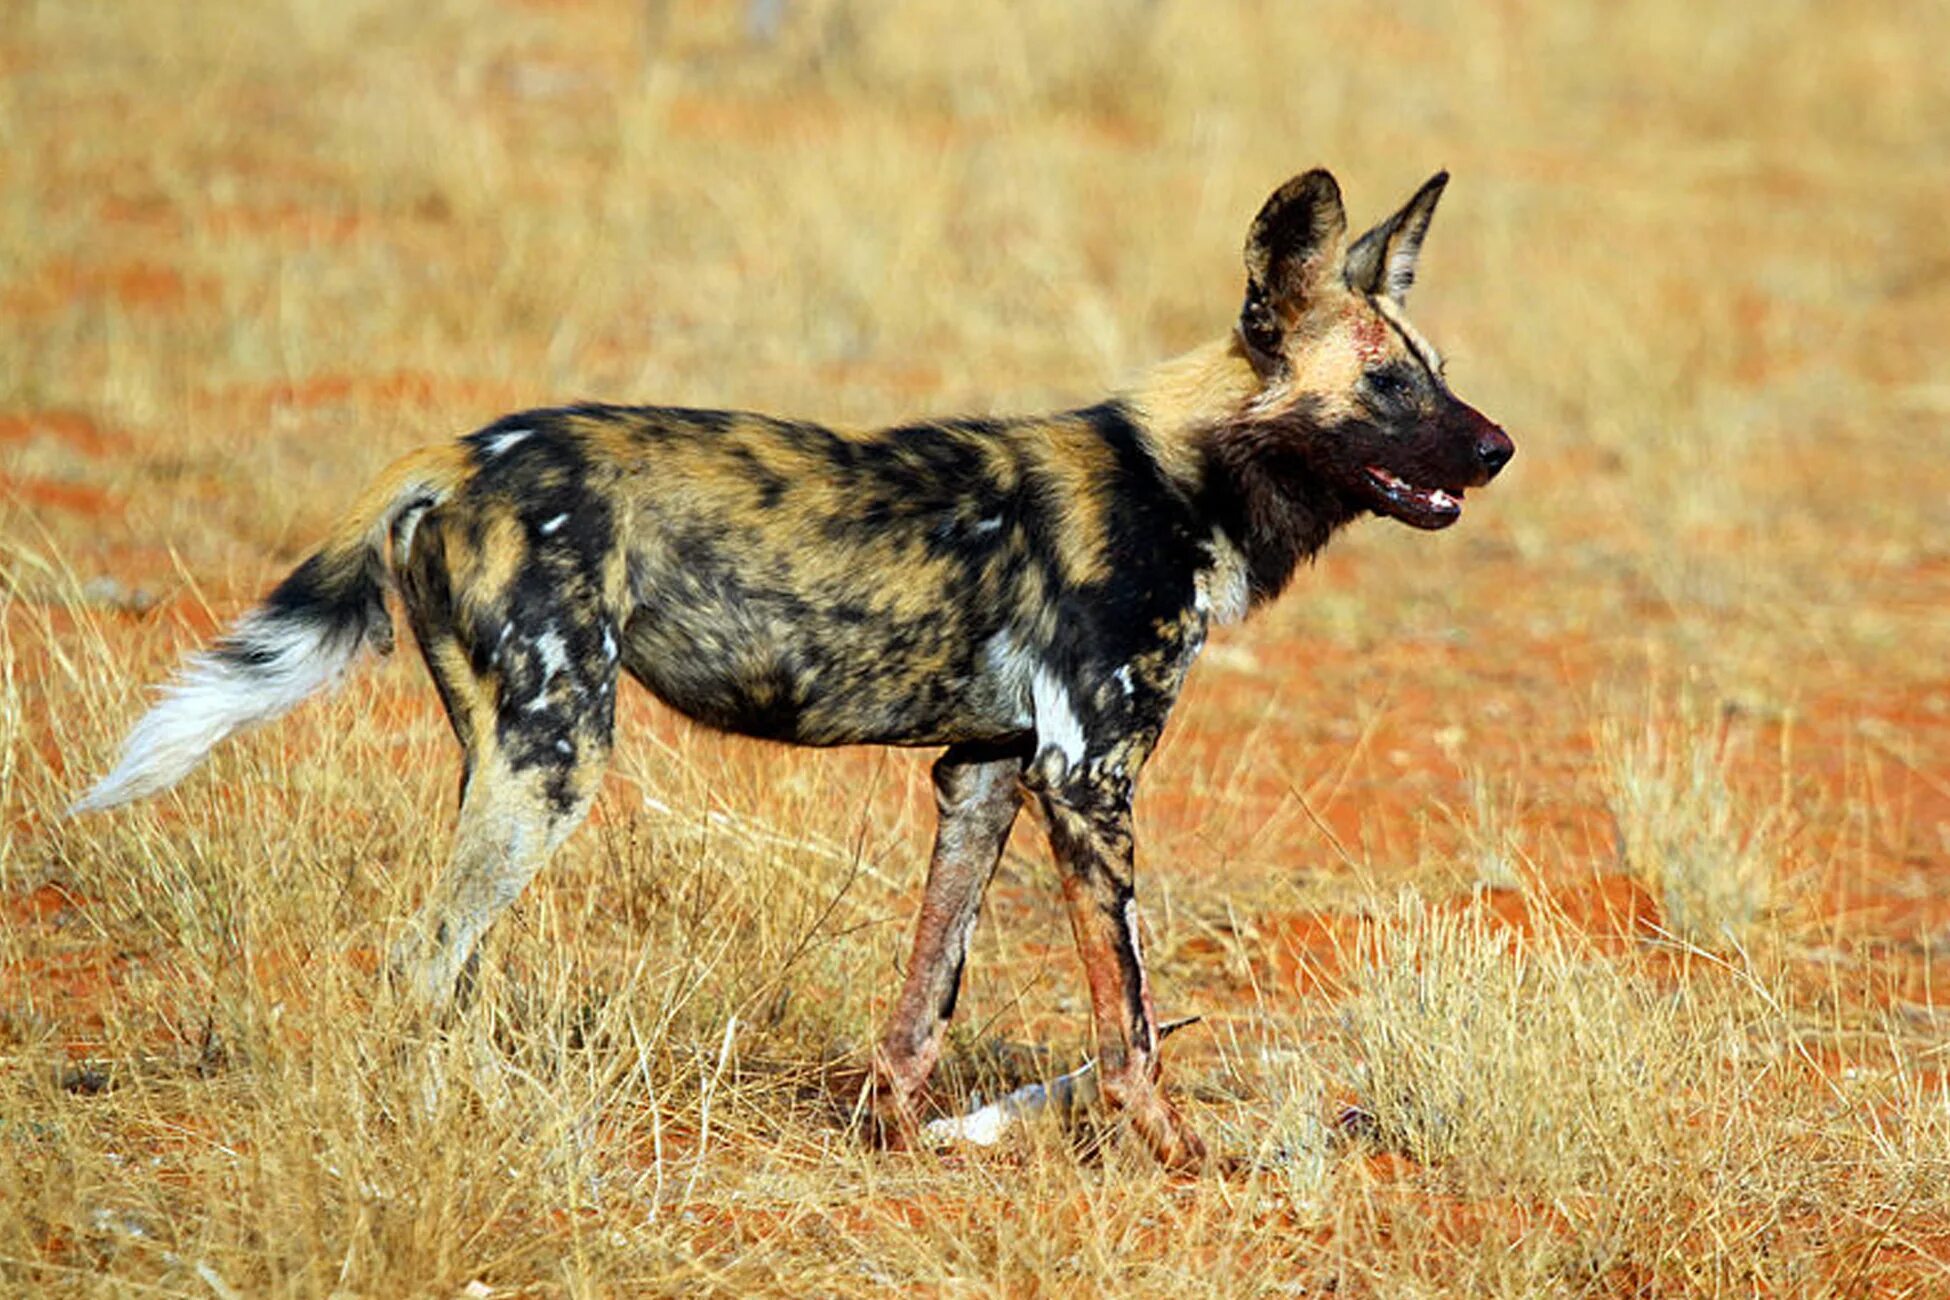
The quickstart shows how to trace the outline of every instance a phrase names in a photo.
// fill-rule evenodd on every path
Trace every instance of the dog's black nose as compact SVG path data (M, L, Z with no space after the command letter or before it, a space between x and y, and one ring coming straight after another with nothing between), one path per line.
M1495 476L1514 455L1514 443L1501 429L1493 427L1480 438L1476 447L1477 456L1484 468L1486 478Z

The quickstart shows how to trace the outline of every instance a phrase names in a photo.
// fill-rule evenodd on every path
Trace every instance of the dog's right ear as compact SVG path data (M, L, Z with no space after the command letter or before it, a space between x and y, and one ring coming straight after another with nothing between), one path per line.
M1284 336L1311 300L1337 284L1345 256L1346 219L1339 186L1329 172L1317 168L1289 180L1268 198L1252 224L1244 251L1248 287L1237 330L1251 359L1263 375L1282 366Z

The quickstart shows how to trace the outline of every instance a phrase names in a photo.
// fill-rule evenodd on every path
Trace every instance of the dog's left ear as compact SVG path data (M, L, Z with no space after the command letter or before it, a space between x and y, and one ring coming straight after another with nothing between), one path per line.
M1348 287L1360 293L1384 294L1400 306L1414 282L1417 258L1430 221L1449 178L1447 171L1437 173L1394 215L1364 234L1348 251L1343 271Z

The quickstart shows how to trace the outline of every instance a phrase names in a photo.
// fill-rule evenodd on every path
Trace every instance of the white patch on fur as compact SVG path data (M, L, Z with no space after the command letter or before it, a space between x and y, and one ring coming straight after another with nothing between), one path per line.
M1267 383L1247 405L1247 415L1258 418L1270 416L1286 408L1293 400L1291 378L1283 374L1276 379Z
M1143 957L1140 934L1140 921L1136 897L1132 895L1125 898L1123 910L1123 924L1130 946L1132 957L1139 970L1143 971ZM1146 1048L1151 1052L1157 1051L1158 1028L1155 1022L1147 1023L1150 1041Z
M1011 708L1010 725L1029 726L1034 722L1029 691L1029 680L1033 664L1032 656L1006 631L996 633L986 644L985 656L1000 695Z
M504 454L533 434L533 430L524 428L505 431L486 440L483 445L487 455L497 457Z
M1031 691L1040 753L1054 749L1062 754L1068 766L1073 768L1082 762L1086 751L1085 737L1067 690L1047 668L1039 665L1033 674Z
M1238 623L1245 618L1250 606L1250 589L1244 557L1232 543L1221 534L1215 534L1206 546L1213 563L1198 574L1195 602L1200 612L1208 614L1222 624Z
M1114 675L1116 680L1119 684L1125 697L1130 698L1135 692L1135 685L1130 666L1128 664L1119 668Z
M566 643L556 628L551 626L535 640L535 649L542 666L542 678L536 694L524 707L524 711L531 713L543 711L551 705L549 687L553 679L568 667L569 661Z
M543 535L552 535L560 529L569 518L569 514L565 512L554 517L540 525L539 532Z
M986 649L986 655L992 668L1000 675L1011 681L1019 680L1026 677L1032 661L1027 649L1019 644L1009 632L1002 630L989 639Z
M410 555L412 541L421 518L426 512L426 506L408 511L395 524L394 564L396 568L403 565Z
M551 626L538 637L535 644L537 653L542 663L544 685L569 666L567 645L557 629Z
M1141 969L1142 955L1140 947L1138 911L1135 896L1125 898L1123 921L1133 955Z
M972 535L981 536L993 533L1000 529L1002 520L997 516L983 519L976 522L969 530Z
M606 659L610 662L615 662L618 657L618 646L612 630L606 626L603 633L603 648Z
M279 717L312 694L335 684L358 655L363 638L351 631L300 618L277 619L257 610L245 616L226 637L224 643L263 661L247 664L216 650L193 655L126 739L115 767L69 809L71 814L105 809L166 790L187 775L213 747L238 730Z

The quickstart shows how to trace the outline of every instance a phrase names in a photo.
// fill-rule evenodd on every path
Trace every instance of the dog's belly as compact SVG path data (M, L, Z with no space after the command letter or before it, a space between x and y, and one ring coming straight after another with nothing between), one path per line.
M935 618L911 621L810 607L801 601L745 596L735 600L706 601L683 609L641 609L624 628L623 665L662 701L704 724L729 732L807 745L870 743L925 745L1001 739L1027 731L1031 722L1026 687L1007 660L991 652L996 637L972 631L950 610Z

